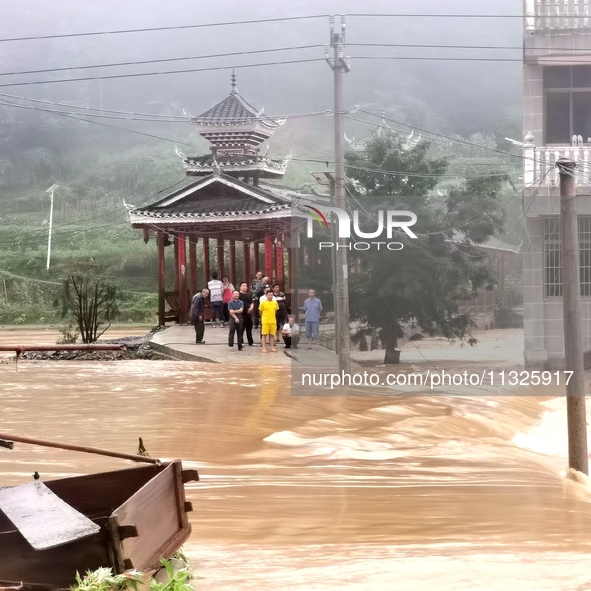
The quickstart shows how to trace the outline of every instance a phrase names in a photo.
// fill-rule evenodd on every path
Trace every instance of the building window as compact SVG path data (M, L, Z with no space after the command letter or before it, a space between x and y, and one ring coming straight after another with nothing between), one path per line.
M562 273L560 217L555 216L544 218L543 228L544 282L544 296L550 298L562 296ZM581 297L591 297L591 216L578 216L578 225L580 277Z
M545 144L570 144L573 136L581 136L585 142L591 137L591 65L581 65L579 66L552 66L544 68L545 124Z

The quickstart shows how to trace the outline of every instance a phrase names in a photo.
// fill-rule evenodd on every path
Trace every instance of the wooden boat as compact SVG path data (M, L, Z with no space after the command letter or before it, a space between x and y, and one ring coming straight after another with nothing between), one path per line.
M192 508L185 498L184 483L199 479L197 470L183 470L179 459L171 462L43 482L37 481L22 486L0 489L0 505L4 510L0 510L0 586L18 586L22 580L26 588L41 591L68 588L74 583L76 572L82 573L102 567L111 567L116 574L134 568L143 572L150 572L160 567L160 557L170 557L190 535L191 528L187 514ZM76 513L74 517L91 525L84 535L73 533L76 524L69 528L59 507L66 504ZM24 502L26 487L35 487L35 492L43 491L43 500L34 507ZM25 521L21 532L7 516L5 510L13 517L19 510ZM34 528L27 532L26 521L32 517Z

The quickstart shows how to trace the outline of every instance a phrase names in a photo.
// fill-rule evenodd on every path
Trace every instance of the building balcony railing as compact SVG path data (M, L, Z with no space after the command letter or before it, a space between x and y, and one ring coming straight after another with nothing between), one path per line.
M524 187L551 186L558 185L559 175L556 163L560 158L571 158L577 165L576 174L578 186L591 186L591 145L589 141L585 144L578 138L573 138L573 145L567 146L535 146L533 135L529 134L525 137L524 152Z
M590 0L525 0L526 27L527 31L539 31L559 29L566 30L579 29L588 28L590 23L590 9L589 4Z

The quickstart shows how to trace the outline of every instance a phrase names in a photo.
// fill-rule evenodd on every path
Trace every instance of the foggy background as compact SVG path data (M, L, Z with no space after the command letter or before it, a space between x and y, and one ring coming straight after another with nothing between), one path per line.
M200 114L228 94L231 69L91 81L9 86L14 83L200 68L240 66L264 62L319 58L317 62L277 65L237 69L238 87L243 96L270 115L332 109L332 77L321 47L261 54L22 75L5 73L130 61L184 57L328 43L328 18L177 30L4 42L0 43L0 93L101 108L168 115ZM347 54L353 57L352 71L345 77L345 106L359 105L375 113L384 108L389 116L431 130L468 136L475 133L520 134L520 62L389 60L354 59L358 56L408 56L521 59L522 23L521 18L399 18L347 16ZM233 0L221 3L144 0L83 3L66 0L55 3L4 1L0 8L0 38L48 35L337 13L388 13L521 15L521 0L389 1L342 1L244 2ZM50 150L65 155L87 148L125 149L137 145L155 146L157 141L40 112L0 105L0 127L4 127L0 156L11 161L15 150L27 150L44 145L44 136L65 132L60 142L50 142ZM271 141L271 155L280 156L292 149L295 157L305 157L310 150L321 156L330 147L332 120L329 116L289 121ZM187 154L199 153L208 149L186 122L137 122L92 118L103 123L176 139ZM360 47L355 43L513 46L514 50ZM347 122L348 135L363 135L369 128ZM8 185L36 181L22 171ZM35 107L47 107L0 97L0 101L10 101Z

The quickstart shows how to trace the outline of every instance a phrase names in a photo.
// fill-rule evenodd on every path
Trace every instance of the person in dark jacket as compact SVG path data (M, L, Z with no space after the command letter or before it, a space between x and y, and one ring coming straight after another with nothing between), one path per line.
M261 289L262 283L263 275L262 271L257 271L253 280L251 284L251 291L253 299L253 311L252 315L253 321L253 326L256 330L258 328L260 323L260 319L258 311L259 301L259 296L258 294ZM264 294L264 291L260 293Z
M248 291L248 285L246 282L242 282L240 286L239 299L244 302L243 324L242 328L243 332L246 332L246 338L249 346L254 346L254 342L252 333L253 325L253 319L252 315L254 308L252 293Z
M288 321L287 303L286 300L285 293L280 290L280 285L276 283L273 287L273 291L274 299L278 302L279 308L276 314L277 324L277 338L279 341L282 331L283 327Z
M204 289L195 295L192 300L189 318L195 327L196 339L196 344L204 344L204 332L205 328L204 315L205 302L209 294L209 289Z

